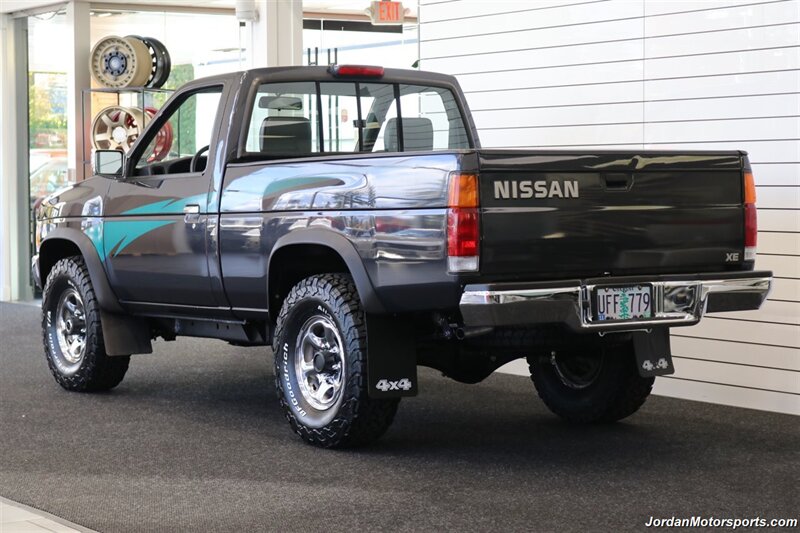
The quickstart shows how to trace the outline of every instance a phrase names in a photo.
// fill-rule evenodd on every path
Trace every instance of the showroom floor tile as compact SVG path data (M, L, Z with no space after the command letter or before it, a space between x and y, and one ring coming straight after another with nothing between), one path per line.
M45 532L58 533L90 533L92 531L60 519L56 520L54 516L0 497L0 533L41 533Z

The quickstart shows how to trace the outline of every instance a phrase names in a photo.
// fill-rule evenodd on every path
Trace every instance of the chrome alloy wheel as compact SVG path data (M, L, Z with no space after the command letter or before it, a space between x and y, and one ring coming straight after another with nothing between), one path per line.
M56 309L56 318L55 331L60 350L65 363L69 365L76 365L80 363L84 356L86 348L87 327L85 310L83 301L78 291L71 287L65 290L61 296Z
M295 351L295 367L299 388L304 399L316 410L325 411L336 405L341 397L345 373L345 358L342 340L334 323L327 317L317 315L308 319L299 330Z

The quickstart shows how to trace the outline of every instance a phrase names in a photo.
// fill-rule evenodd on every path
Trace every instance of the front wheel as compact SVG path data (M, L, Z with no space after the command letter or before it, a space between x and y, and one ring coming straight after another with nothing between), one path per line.
M278 396L292 429L307 443L326 448L362 445L378 439L389 427L397 410L399 399L376 400L368 396L366 376L367 338L365 318L355 285L349 276L342 274L311 275L293 287L283 303L277 322L274 346L276 384Z
M84 392L105 391L117 386L123 379L129 364L129 356L108 356L105 351L99 307L84 260L79 256L61 259L54 265L47 278L43 291L43 342L48 365L56 381L67 390Z
M613 422L630 416L642 406L650 393L654 382L654 377L643 378L638 373L631 343L586 346L581 349L556 351L528 358L532 380L540 397L551 411L565 420L578 423Z

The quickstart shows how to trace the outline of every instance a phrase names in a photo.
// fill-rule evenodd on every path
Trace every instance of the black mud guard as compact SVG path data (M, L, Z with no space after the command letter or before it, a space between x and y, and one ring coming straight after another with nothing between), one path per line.
M412 322L402 316L366 313L367 327L367 376L369 396L377 399L416 396L418 391L415 333Z
M152 353L152 346L149 326L145 320L127 315L112 314L101 310L101 321L106 354L110 356L122 356L136 354L147 354Z
M636 362L640 377L652 377L673 374L675 370L673 365L670 342L669 328L655 328L649 332L639 331L632 334Z

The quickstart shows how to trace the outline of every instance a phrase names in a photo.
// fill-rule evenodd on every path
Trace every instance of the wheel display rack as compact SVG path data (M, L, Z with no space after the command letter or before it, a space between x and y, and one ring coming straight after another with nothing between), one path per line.
M92 166L93 152L95 148L94 137L99 131L102 136L107 133L109 141L104 148L125 150L122 145L133 142L137 133L129 127L132 121L138 121L138 132L143 131L149 120L174 91L170 89L143 87L128 87L119 89L107 88L83 89L82 94L81 117L81 137L83 141L83 174L77 179L85 179L93 175ZM106 118L101 124L99 115L105 111L109 112ZM163 136L165 132L161 131L158 135Z

